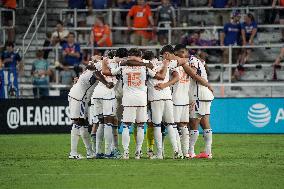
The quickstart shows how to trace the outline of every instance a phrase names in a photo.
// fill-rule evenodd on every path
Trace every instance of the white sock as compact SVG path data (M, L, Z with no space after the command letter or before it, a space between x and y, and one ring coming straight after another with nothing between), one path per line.
M179 133L177 127L173 127L176 133L176 138L177 142L178 150L179 155L182 155L183 154L181 146L181 142Z
M161 126L159 125L154 124L154 139L156 144L157 150L157 156L162 156L163 148L162 139Z
M112 150L111 148L112 146L112 141L113 137L112 130L112 124L108 123L109 124L104 124L104 132L105 148L105 155L110 155Z
M86 149L87 153L87 154L91 155L93 152L91 146L89 134L88 130L88 126L81 126L79 130L80 130L80 134Z
M199 131L197 130L192 130L190 131L189 146L189 154L195 154L194 149L194 147L199 135Z
M205 144L205 148L204 150L206 154L211 154L212 152L211 153L212 139L212 129L204 129L204 131L203 135Z
M72 155L76 155L78 154L77 149L78 144L79 140L80 133L79 130L80 126L79 126L75 124L73 124L71 131L71 150L70 154Z
M189 148L189 132L188 127L181 127L181 131L182 135L181 138L182 150L184 155L188 154Z
M97 128L96 137L96 153L99 154L103 153L102 150L102 145L104 133L104 129L103 124L99 124L99 127Z
M96 152L96 133L91 133L92 143L92 149L95 154Z
M137 130L136 145L136 152L140 152L142 149L142 147L144 139L144 126L138 126L137 124Z
M175 130L177 129L174 129L172 124L169 124L167 127L168 133L170 140L170 141L172 145L173 150L174 152L178 152L178 148L176 135L176 131Z
M123 125L122 139L122 143L124 151L124 152L129 153L129 145L130 141L129 128L131 126L127 125Z

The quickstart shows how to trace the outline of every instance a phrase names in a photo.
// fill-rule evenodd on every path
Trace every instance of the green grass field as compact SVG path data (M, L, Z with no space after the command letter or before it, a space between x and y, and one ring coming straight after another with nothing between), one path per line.
M284 187L284 135L214 135L214 144L213 148L214 156L212 160L171 160L170 144L167 141L167 153L168 159L164 160L151 160L145 159L137 160L133 159L129 160L68 160L67 156L69 152L69 135L0 135L0 188L26 188L30 189L49 188L53 189L62 188L170 188L228 188L271 189ZM200 137L196 149L199 151L203 145L202 137ZM80 141L80 153L85 154L82 143Z

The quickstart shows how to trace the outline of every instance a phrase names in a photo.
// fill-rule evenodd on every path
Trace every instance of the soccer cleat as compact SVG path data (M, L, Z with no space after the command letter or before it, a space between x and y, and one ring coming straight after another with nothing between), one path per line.
M135 159L140 159L141 157L141 152L137 151L135 154Z
M69 159L78 159L76 160L85 159L83 158L85 157L80 154L69 154Z
M184 158L183 154L178 154L178 159L184 159Z
M148 158L150 158L151 159L154 155L154 153L152 149L148 149L147 154Z
M104 159L104 154L102 153L97 153L95 158L98 159Z
M124 152L123 157L123 159L127 159L125 160L129 159L129 152Z
M202 158L205 159L212 159L212 154L208 154L204 152L201 152L201 153L195 156L195 158L202 159Z
M188 158L187 156L188 159L192 159L196 157L196 154L187 154Z
M110 153L113 154L113 158L115 159L119 159L123 156L122 155L118 149L115 149Z
M93 153L90 153L86 155L87 159L94 159L96 157L95 153L91 152Z
M107 159L114 159L114 154L110 153L112 154L106 155L104 155L104 158Z
M180 159L178 158L179 156L178 152L174 152L173 159Z

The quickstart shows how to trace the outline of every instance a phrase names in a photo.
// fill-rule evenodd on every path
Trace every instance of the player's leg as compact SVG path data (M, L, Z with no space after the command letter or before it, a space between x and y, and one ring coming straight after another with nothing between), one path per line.
M81 102L69 97L69 102L70 114L70 118L73 122L71 132L71 138L70 136L71 142L71 149L69 157L71 159L79 159L83 157L77 153L77 148L80 136L80 132L79 130L81 126L79 119L80 115L80 106Z
M112 144L113 142L112 147L112 152L116 158L120 158L121 155L119 149L118 131L119 122L117 117L115 117L114 120L113 128L112 132L113 135Z
M147 106L143 107L138 107L137 110L136 114L137 130L137 137L136 146L135 159L140 159L142 152L142 147L144 139L144 127L145 121L146 123L148 119L147 110Z
M170 100L165 100L167 101L162 101L164 102L163 117L164 121L166 122L167 126L168 133L172 147L174 154L174 158L178 158L178 147L177 138L176 136L178 131L177 130L175 122L174 124L173 107L173 102Z
M123 151L124 149L123 158L125 159L129 159L129 148L130 138L129 131L131 126L132 125L130 124L135 122L136 114L136 107L124 107L123 110L123 119L122 117L123 125L122 139Z
M147 153L149 158L153 156L154 144L155 143L154 138L154 127L152 122L148 122L147 125L146 135L147 141Z
M189 132L188 128L189 122L189 107L188 105L181 108L184 110L182 110L180 122L179 127L181 131L181 142L183 154L186 157L188 157L189 143Z
M162 115L163 115L161 110L163 109L163 105L162 101L153 101L155 102L151 102L151 118L153 123L154 131L154 138L157 150L157 158L162 159L163 159L163 154L162 135L161 129Z
M105 148L105 156L110 158L112 150L113 134L113 129L115 109L115 101L113 100L103 100L103 107L104 125L104 130Z
M179 157L183 158L183 154L181 144L180 132L178 131L181 131L181 123L180 123L182 115L183 106L175 106L174 104L173 109L173 111L174 121L176 125L175 128L177 129L176 132L176 136L177 140L178 148Z
M198 113L199 103L197 100L195 103L194 101L194 107L190 112L190 122L189 145L189 158L193 158L197 155L195 155L195 150L194 148L199 135L198 127L200 123L200 119L201 119Z
M203 130L203 136L205 144L204 152L198 155L197 157L202 158L212 158L212 130L210 124L210 110L211 102L202 102L202 107L204 115L202 118L200 123Z
M93 140L95 140L95 146L96 158L103 158L104 154L102 149L102 145L104 133L104 125L103 127L104 121L102 116L103 112L102 105L102 100L100 99L96 99L92 98L91 114L93 117L93 119L92 120L94 125L92 126L96 128L95 137L93 137Z

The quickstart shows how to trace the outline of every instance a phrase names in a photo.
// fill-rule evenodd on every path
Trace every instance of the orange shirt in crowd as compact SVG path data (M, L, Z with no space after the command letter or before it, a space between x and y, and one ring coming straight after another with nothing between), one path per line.
M3 3L4 7L13 9L17 9L16 8L17 5L16 0L3 0Z
M109 47L112 46L112 42L110 36L111 31L110 30L109 26L107 25L102 26L94 25L92 31L93 31L94 41L95 42L96 42L98 46L103 47L107 47L105 46ZM102 43L98 44L98 40L99 42L103 37L104 35L108 35L107 36L106 40Z
M147 28L150 26L149 17L150 16L152 16L151 8L147 5L144 6L136 5L129 10L128 15L128 16L133 17L133 27L136 28ZM147 38L149 38L152 36L152 32L147 31L143 30L145 31L135 31L139 34L143 35Z
M284 0L280 0L279 4L281 5L279 6L284 6Z

